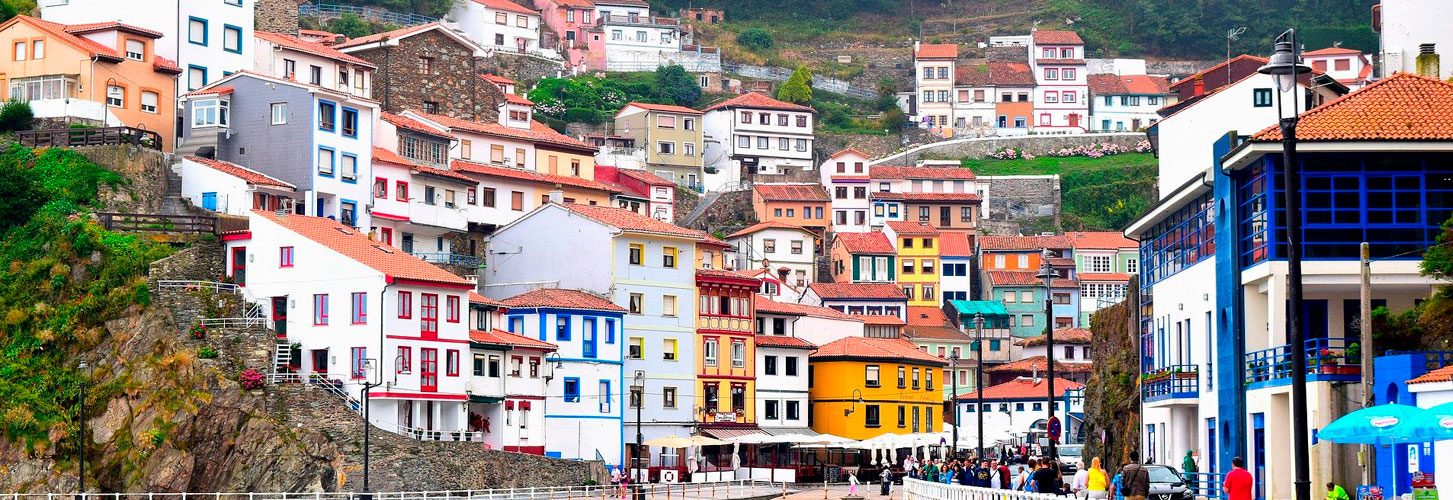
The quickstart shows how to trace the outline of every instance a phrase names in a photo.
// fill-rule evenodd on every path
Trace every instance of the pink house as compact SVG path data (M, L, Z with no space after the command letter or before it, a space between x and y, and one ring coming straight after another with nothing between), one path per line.
M542 22L546 29L542 31L541 48L557 48L566 57L569 67L582 70L585 66L588 31L596 26L595 6L592 0L534 0L534 7L541 12Z

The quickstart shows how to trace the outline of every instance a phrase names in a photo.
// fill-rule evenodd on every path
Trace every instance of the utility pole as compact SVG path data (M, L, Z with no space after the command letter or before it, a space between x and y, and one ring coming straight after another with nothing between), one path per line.
M80 427L78 449L79 466L78 477L78 493L77 498L85 498L85 475L86 445L89 440L86 434L86 419L85 404L86 398L85 393L87 380L84 376L89 364L85 361L81 361L78 366L81 377L80 389L79 422Z
M1045 294L1044 311L1046 316L1045 321L1047 378L1046 439L1048 446L1044 456L1050 459L1057 459L1057 444L1055 439L1048 437L1051 422L1055 420L1055 392L1054 343L1053 286L1054 273L1053 268L1049 261L1052 255L1051 251L1047 248L1042 251L1041 257L1042 261L1041 272L1045 288Z
M1371 313L1372 292L1370 262L1370 246L1368 242L1362 242L1360 246L1360 275L1361 273L1359 324L1362 386L1364 391L1364 408L1373 406L1375 402L1374 388L1373 345ZM1375 449L1369 445L1361 445L1363 472L1362 484L1375 484Z
M984 411L983 398L983 329L984 319L982 313L976 313L974 320L976 331L976 370L975 389L977 393L977 403L978 407L976 411L977 421L977 438L978 459L982 460L985 458L984 451L984 424L983 415Z

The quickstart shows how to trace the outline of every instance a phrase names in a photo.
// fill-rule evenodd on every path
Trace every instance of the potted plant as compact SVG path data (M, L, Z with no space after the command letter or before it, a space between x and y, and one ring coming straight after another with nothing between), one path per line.
M1353 342L1347 346L1343 352L1343 356L1345 360L1345 364L1352 365L1361 365L1361 360L1360 343Z
M200 340L204 338L206 333L206 326L199 321L191 326L189 330L189 334L191 338Z

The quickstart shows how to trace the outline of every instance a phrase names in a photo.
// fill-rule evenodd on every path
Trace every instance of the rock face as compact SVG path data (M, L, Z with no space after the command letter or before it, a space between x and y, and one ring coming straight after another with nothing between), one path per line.
M255 16L254 23L255 30L286 34L294 36L299 35L299 2L295 0L256 0L254 11Z
M1138 318L1134 312L1139 303L1138 288L1133 279L1125 300L1118 304L1098 311L1091 316L1092 348L1094 368L1086 389L1086 429L1082 432L1086 437L1084 456L1105 457L1107 468L1127 463L1129 451L1140 449L1140 394L1136 382L1139 372L1138 347Z

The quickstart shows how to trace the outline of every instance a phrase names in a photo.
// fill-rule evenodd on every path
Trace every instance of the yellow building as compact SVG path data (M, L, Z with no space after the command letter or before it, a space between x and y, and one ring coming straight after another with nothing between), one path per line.
M700 389L697 394L697 420L701 429L710 435L714 429L756 429L755 400L755 308L756 290L762 285L759 279L737 272L714 269L698 269L696 273L697 295L697 379Z
M898 268L896 280L908 297L908 306L940 307L940 267L939 231L925 222L897 221L889 221L882 231L893 244L897 253Z
M944 398L934 374L942 371L947 364L945 360L921 351L904 339L848 337L824 345L810 356L809 387L811 426L814 431L860 440L884 434L902 434L940 431L942 419L940 413Z
M641 148L651 171L672 180L679 185L694 188L699 187L702 181L704 149L702 116L704 112L681 106L631 102L621 108L614 119L615 131L622 138L632 140L636 148Z

